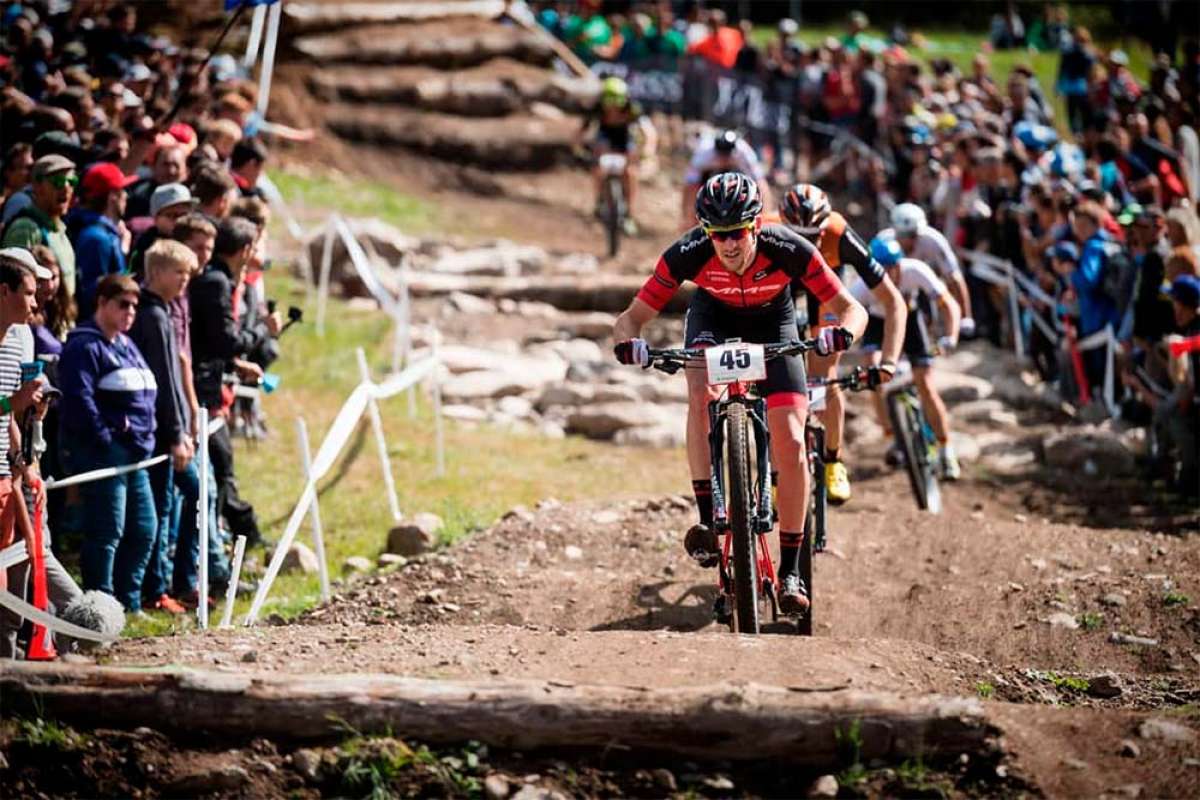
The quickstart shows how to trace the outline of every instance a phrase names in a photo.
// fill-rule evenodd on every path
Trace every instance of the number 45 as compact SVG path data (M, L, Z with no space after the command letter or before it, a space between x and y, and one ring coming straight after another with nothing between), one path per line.
M748 369L751 363L751 356L749 352L745 350L740 350L735 352L731 350L727 350L721 354L720 361L721 366L726 369Z

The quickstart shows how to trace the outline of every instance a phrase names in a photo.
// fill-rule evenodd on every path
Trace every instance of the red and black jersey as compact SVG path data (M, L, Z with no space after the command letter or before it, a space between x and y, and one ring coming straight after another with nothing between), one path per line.
M850 226L842 215L832 211L821 227L816 246L830 267L838 271L845 266L852 266L867 287L873 289L883 281L885 274L883 267L871 257L869 248ZM794 293L798 294L803 287L797 280L793 286Z
M685 281L692 281L701 290L727 306L743 309L762 307L791 287L794 279L824 302L831 300L842 286L816 248L804 238L783 225L764 225L758 235L756 256L752 264L739 276L721 265L711 240L699 227L692 229L665 251L658 261L654 272L636 296L656 310L663 309Z

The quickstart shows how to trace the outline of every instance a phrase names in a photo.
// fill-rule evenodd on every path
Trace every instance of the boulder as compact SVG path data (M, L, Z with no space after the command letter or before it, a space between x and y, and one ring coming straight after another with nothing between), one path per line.
M1182 724L1161 718L1151 718L1142 722L1138 728L1139 736L1145 739L1157 739L1169 742L1186 743L1194 743L1197 739L1197 733L1192 729Z
M293 542L286 553L281 566L281 571L285 573L292 572L301 572L305 574L313 574L319 570L319 561L312 549L300 542Z
M372 567L372 562L364 556L351 556L344 560L342 567L343 573L366 573L371 571Z
M607 343L611 338L616 316L605 312L586 312L574 314L558 323L558 330L571 336L595 340Z
M453 376L442 384L443 395L449 399L474 400L488 398L498 398L540 389L547 384L560 381L566 376L567 362L551 357L533 358L521 356L499 356L492 369L461 373Z
M442 364L451 374L494 369L498 368L514 354L497 349L486 349L460 345L443 345L439 350L439 356Z
M509 417L518 419L530 417L534 412L533 402L524 397L514 395L501 398L497 403L497 411Z
M388 535L387 552L403 556L415 556L429 551L435 545L437 534L443 526L442 519L433 513L423 512L415 515L412 519L401 522L390 530Z
M966 374L939 369L933 372L933 383L945 402L951 405L984 399L990 397L994 390L992 384L985 379Z
M1005 407L1004 403L994 398L986 398L957 404L953 413L954 419L973 424L983 424L1001 427L1019 427L1019 421L1014 413Z
M541 393L535 403L536 408L543 411L548 408L556 406L573 406L592 402L594 395L594 387L588 384L573 382L547 385Z
M617 432L628 428L649 427L655 425L659 420L654 407L640 402L611 402L593 404L577 409L567 417L566 429L568 433L575 433L596 439L612 439Z
M475 406L462 404L449 404L442 407L442 413L445 418L452 419L462 422L472 422L476 423L485 421L487 418L487 411Z
M637 388L631 385L611 384L601 384L594 387L592 401L598 403L623 402L638 402L643 399L641 394Z
M581 338L551 341L530 348L526 351L532 356L547 352L569 363L602 361L611 357L593 340Z
M446 306L454 312L471 315L491 314L496 312L496 306L493 301L463 292L453 292L447 297Z
M502 241L493 246L451 251L443 254L426 267L432 272L462 275L504 276L516 276L539 273L545 269L548 256L541 248Z
M1109 477L1133 474L1136 469L1135 456L1118 434L1094 428L1084 429L1069 429L1049 435L1043 439L1042 448L1045 461L1048 465L1060 469Z
M678 425L657 425L650 427L638 427L628 428L617 431L613 438L614 443L621 445L660 448L670 448L681 447L686 444L686 427L682 419Z

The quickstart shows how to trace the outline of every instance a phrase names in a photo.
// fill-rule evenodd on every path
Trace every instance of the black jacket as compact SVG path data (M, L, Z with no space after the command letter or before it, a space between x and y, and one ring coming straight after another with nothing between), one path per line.
M183 386L177 345L167 305L162 297L144 288L140 294L139 306L134 323L128 334L137 347L154 377L158 387L155 403L155 453L167 453L187 435L190 428L190 412Z
M266 332L262 329L243 329L234 319L232 300L234 285L229 267L220 258L214 258L202 274L191 282L188 289L191 318L190 328L195 386L199 404L211 409L221 406L221 389L222 375L235 357L243 357L261 344Z

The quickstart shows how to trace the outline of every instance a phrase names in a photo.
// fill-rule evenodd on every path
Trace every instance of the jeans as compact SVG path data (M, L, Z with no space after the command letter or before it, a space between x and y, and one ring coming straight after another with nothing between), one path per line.
M85 590L98 590L113 595L131 612L140 611L143 579L157 533L157 518L149 472L143 469L83 484L84 507L88 516L87 530L81 553L81 566ZM94 444L85 446L79 455L80 471L127 464L140 460L140 455L122 443L114 442L108 449Z
M184 470L173 472L174 491L169 494L173 497L168 518L173 526L174 534L167 537L174 542L174 559L172 585L174 597L184 597L198 590L198 563L200 545L198 531L198 506L200 490L200 474L197 460L193 459ZM210 463L208 474L208 558L210 587L226 584L230 575L223 537L218 524L217 503L217 484Z
M174 492L173 479L174 469L170 458L165 462L149 468L149 474L157 522L156 532L143 582L143 597L152 602L168 592L168 578L170 574L170 541L172 496Z
M251 504L240 497L234 469L234 453L229 424L220 427L209 439L209 450L210 460L217 483L219 495L219 509L233 535L246 535L248 546L252 546L262 540L254 510Z

